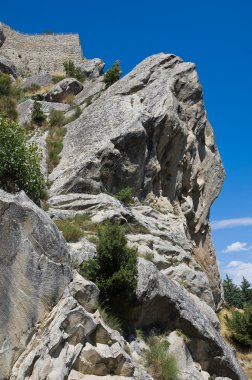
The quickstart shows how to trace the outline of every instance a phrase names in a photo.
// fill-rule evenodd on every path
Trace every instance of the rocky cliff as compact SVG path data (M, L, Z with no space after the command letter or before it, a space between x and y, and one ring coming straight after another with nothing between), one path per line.
M76 120L67 124L59 163L48 177L50 188L46 212L37 206L22 192L14 195L0 190L0 294L0 380L41 380L130 379L149 380L153 379L144 366L146 353L149 349L142 336L137 336L132 332L140 330L146 335L162 330L164 339L169 343L169 352L176 357L179 370L179 378L187 380L221 379L242 380L246 378L236 359L233 351L220 335L216 311L221 308L223 301L221 283L210 231L209 216L211 204L220 192L224 176L224 171L215 141L213 131L207 119L202 90L194 64L184 62L175 55L162 53L147 58L122 79L106 89L102 77L104 64L98 59L79 64L87 79L73 96L82 113ZM78 272L79 265L88 258L96 256L96 248L93 242L95 228L106 220L117 221L126 226L128 246L136 248L138 253L137 286L134 302L124 310L124 317L132 333L123 336L107 325L97 309L99 290L95 284L83 278ZM54 220L68 220L77 216L87 217L93 231L75 242L67 244L55 225ZM61 103L65 92L69 90L69 79L61 82L47 92L40 104L46 115L51 108L59 110L67 116L71 115L71 107ZM44 151L43 172L47 177L46 157L48 153L45 142L49 131L38 130L33 138ZM20 123L30 120L33 99L19 105ZM114 197L124 188L132 188L134 198L129 206Z

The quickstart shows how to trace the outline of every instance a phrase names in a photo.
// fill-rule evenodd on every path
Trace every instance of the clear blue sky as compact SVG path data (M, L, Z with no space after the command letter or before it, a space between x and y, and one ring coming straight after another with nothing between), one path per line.
M203 86L205 102L209 119L214 128L217 142L227 174L225 184L221 195L212 208L211 220L235 219L228 229L223 222L213 232L216 249L222 273L228 272L237 282L243 273L252 283L252 157L251 152L252 130L251 114L252 64L252 2L248 0L175 1L166 0L124 1L84 1L57 1L19 1L15 0L10 3L2 2L0 19L16 29L27 33L40 32L50 29L56 32L76 32L80 34L84 54L87 58L100 57L110 66L115 60L120 59L124 73L128 72L140 61L149 55L163 51L176 54L187 60L196 63L200 79Z

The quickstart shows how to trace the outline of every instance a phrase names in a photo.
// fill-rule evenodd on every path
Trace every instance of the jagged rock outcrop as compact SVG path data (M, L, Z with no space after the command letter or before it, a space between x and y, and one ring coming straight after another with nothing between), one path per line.
M53 86L45 95L45 100L49 102L61 102L70 95L77 95L83 89L83 85L77 80L73 78L66 78L61 81Z
M12 75L14 79L18 78L19 74L17 69L13 63L8 59L4 57L1 56L0 59L0 71L6 74Z
M150 327L154 324L169 326L169 329L181 329L185 335L189 338L188 346L195 362L199 362L203 370L221 376L226 376L234 380L247 379L239 366L232 350L225 342L205 314L203 314L182 288L178 286L166 276L159 272L153 264L143 259L139 259L138 269L137 304L132 307L128 316L132 324L137 328L141 327L144 328Z
M50 176L52 183L51 194L68 193L97 193L103 190L114 193L126 186L132 186L135 195L141 198L152 192L157 198L161 194L173 203L177 202L187 221L186 231L194 243L193 251L199 263L208 275L216 307L222 303L222 295L218 270L210 235L208 219L209 208L221 189L224 172L211 127L207 120L202 97L202 91L194 65L190 63L186 63L176 56L167 54L158 54L143 61L130 73L103 93L97 100L88 107L78 120L69 125L59 165Z
M88 79L93 79L103 75L103 71L105 64L102 60L98 58L96 58L89 60L85 60L85 61L78 65L77 65L80 69L83 76Z
M36 329L36 324L43 319L48 311L55 305L62 295L72 276L69 264L69 260L65 242L60 233L47 215L40 209L23 193L12 195L0 190L0 281L1 285L0 304L0 379L8 378L13 365L22 352L26 347L27 343Z

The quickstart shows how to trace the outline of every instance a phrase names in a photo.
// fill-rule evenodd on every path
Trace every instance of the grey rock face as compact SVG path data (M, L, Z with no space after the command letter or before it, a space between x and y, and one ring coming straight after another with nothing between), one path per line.
M34 100L29 99L19 104L18 105L17 109L18 113L18 119L20 124L30 123L32 119L32 111L34 103ZM66 104L58 103L54 102L38 101L41 105L41 109L44 114L48 117L51 111L53 110L57 110L62 112L66 112L70 107L70 105Z
M67 96L72 95L76 95L83 89L83 85L77 80L73 78L66 78L68 79L64 79L58 83L50 89L45 96L45 100L49 102L62 102Z
M80 275L79 275L77 271L73 271L73 280L70 284L69 287L70 294L77 300L79 304L85 308L88 312L94 312L97 307L98 302L99 290L95 284L85 279Z
M47 73L40 73L35 75L34 75L26 79L21 83L20 88L25 89L29 88L33 85L35 85L41 87L47 86L52 83L53 79L51 74Z
M62 295L66 286L72 278L65 242L55 226L47 215L40 209L23 193L12 195L0 190L0 281L1 285L0 292L0 348L0 379L8 378L13 364L26 347L27 342L36 329L36 324L44 318L46 313L53 307Z
M64 142L61 161L50 177L53 184L51 190L53 194L68 193L97 193L103 190L114 193L127 186L134 188L134 195L140 198L152 193L157 197L161 195L178 204L187 220L187 230L195 244L194 251L197 260L208 275L216 307L222 303L222 294L219 274L210 235L208 219L209 208L221 189L224 173L220 157L216 146L212 129L207 119L202 96L202 91L195 67L192 63L186 63L176 56L167 54L158 54L143 61L130 73L105 91L95 102L90 105L76 121L70 124Z
M2 46L6 38L4 34L4 32L1 22L0 25L0 48Z
M137 293L138 305L131 308L129 317L132 324L137 328L150 326L155 323L164 326L168 323L170 329L175 328L181 329L189 338L189 348L194 360L200 364L203 370L221 376L226 376L236 380L246 380L246 377L239 365L233 352L216 330L206 315L202 313L193 301L186 293L183 289L157 270L153 264L142 259L139 259L138 270L138 280Z
M19 74L17 69L13 63L8 59L2 56L0 58L0 71L6 74L12 75L15 79L18 78Z
M103 75L103 71L105 64L102 60L98 58L95 58L91 60L86 60L77 66L80 68L82 74L85 78L90 79L96 78L102 75Z

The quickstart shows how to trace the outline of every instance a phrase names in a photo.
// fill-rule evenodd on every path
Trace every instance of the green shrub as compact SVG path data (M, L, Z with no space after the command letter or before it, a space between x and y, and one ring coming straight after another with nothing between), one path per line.
M77 242L83 235L83 233L79 226L72 221L74 220L68 219L60 220L59 218L59 220L55 220L55 223L59 229L62 233L64 237L67 242Z
M39 102L35 101L33 105L32 112L32 122L40 126L46 121L46 117L42 110L41 109L41 104Z
M122 73L120 65L120 61L116 61L108 71L104 74L103 81L105 82L106 88L107 88L113 84L117 81L118 81Z
M131 187L127 187L122 189L116 194L116 198L123 203L127 205L131 203L132 202L132 198L133 192Z
M85 78L84 77L81 72L80 68L76 67L73 61L69 60L69 61L64 62L64 67L66 74L67 77L76 78L78 81L83 82Z
M34 83L30 85L31 86L24 89L24 93L31 92L31 93L35 93L41 89L41 86L37 84Z
M30 198L36 201L44 195L45 189L45 182L40 167L40 160L41 156L38 152L36 144L28 144L27 139L26 130L18 125L17 123L7 118L4 114L0 114L0 187L9 192L15 192L20 190L24 190Z
M3 96L1 97L0 98L0 112L5 112L6 116L11 119L15 121L16 121L18 117L18 113L16 108L17 106L17 104L15 98L7 96Z
M62 111L57 110L53 110L50 112L49 121L49 122L52 127L56 126L60 127L64 125L65 123L65 117Z
M249 303L247 303L244 308L244 312L235 311L232 313L232 317L230 319L226 314L226 317L225 317L228 330L230 331L231 337L231 338L239 344L245 346L252 347L252 305Z
M137 259L136 250L127 247L127 241L125 235L124 228L117 223L114 224L107 222L104 227L99 230L98 235L99 241L97 245L97 257L82 264L81 269L81 274L97 284L100 290L100 296L103 303L112 308L114 304L131 298L135 293L137 282Z
M75 111L74 114L66 119L65 124L67 124L72 122L78 118L82 113L81 108L78 106L74 106Z
M12 81L10 76L6 74L2 73L0 73L0 96L7 96L11 95L11 93Z
M157 337L153 337L148 340L149 350L146 354L146 365L151 375L157 380L179 380L178 373L179 373L177 365L176 360L172 355L167 352L169 346L168 342Z
M0 72L0 112L4 112L7 116L9 118L13 120L17 120L18 114L16 108L17 104L17 100L20 98L21 94L21 90L17 88L15 84L12 81L10 75L5 74Z

